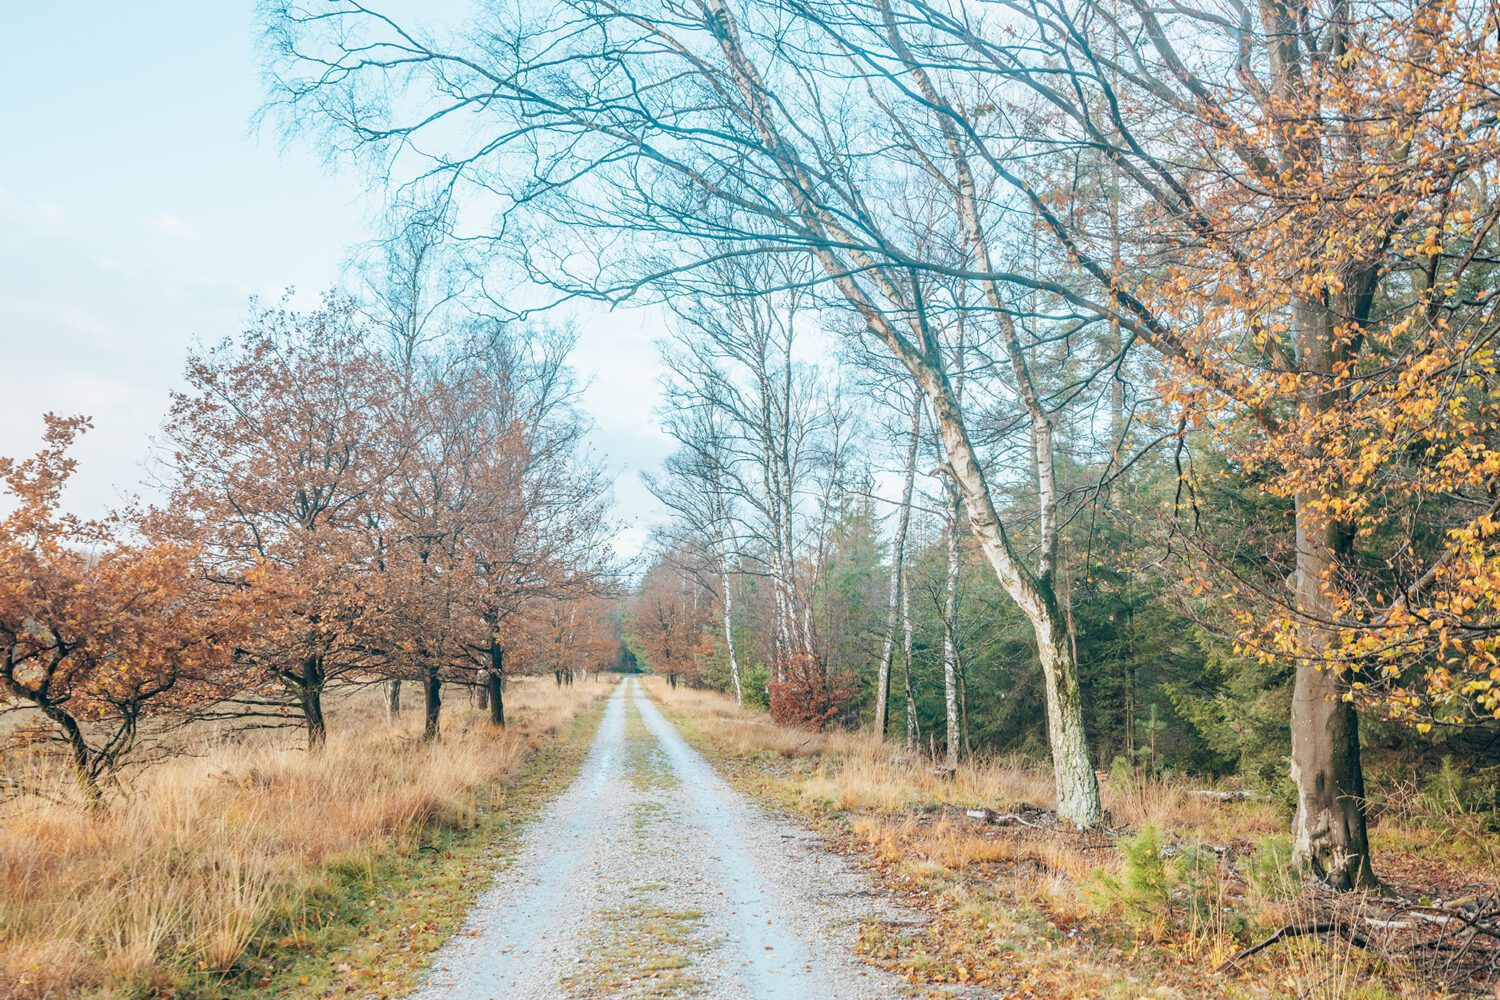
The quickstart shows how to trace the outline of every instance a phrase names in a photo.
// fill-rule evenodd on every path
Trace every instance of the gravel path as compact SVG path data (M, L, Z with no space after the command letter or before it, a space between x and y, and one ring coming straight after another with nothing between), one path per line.
M908 996L899 980L856 959L851 950L860 919L905 919L845 860L820 848L811 833L768 814L727 785L663 717L634 678L622 681L611 697L580 777L527 830L516 859L481 898L464 929L438 953L429 981L415 996L421 1000L527 1000L557 997L683 997L858 1000Z

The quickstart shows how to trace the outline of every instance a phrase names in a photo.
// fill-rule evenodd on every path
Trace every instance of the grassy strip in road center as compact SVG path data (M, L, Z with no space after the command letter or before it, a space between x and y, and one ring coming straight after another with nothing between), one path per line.
M703 951L703 914L699 910L670 908L657 899L670 887L662 883L647 882L630 885L625 904L603 909L595 914L584 938L586 951L579 958L579 970L563 981L570 994L582 997L637 997L655 1000L702 995L707 987L692 970L694 958ZM651 850L659 826L668 818L668 806L662 797L681 785L660 743L647 727L634 698L628 698L624 709L625 777L633 792L630 809L637 850Z

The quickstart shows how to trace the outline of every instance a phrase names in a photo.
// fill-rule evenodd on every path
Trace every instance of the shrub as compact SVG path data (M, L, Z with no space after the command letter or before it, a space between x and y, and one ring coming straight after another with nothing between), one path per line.
M1118 844L1123 866L1117 876L1097 869L1087 892L1100 909L1123 911L1129 922L1137 926L1150 926L1159 931L1176 918L1189 917L1201 924L1218 889L1218 859L1213 851L1194 844L1164 846L1161 829L1148 824L1136 835L1121 838Z
M1251 888L1267 899L1288 900L1299 896L1301 879L1292 862L1292 842L1289 836L1278 835L1263 838L1257 842L1246 860L1243 875Z
M825 665L815 656L799 655L793 657L783 668L781 681L774 680L769 683L770 709L773 718L780 723L821 729L841 713L854 693L854 682L851 674L831 674Z

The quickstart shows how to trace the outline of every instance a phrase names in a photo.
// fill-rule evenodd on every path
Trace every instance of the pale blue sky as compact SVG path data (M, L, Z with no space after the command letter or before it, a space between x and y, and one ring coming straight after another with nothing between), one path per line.
M332 172L303 144L283 149L274 129L252 132L251 118L263 98L253 0L157 0L132 5L94 0L52 5L0 0L0 36L8 41L0 69L0 360L6 370L0 402L0 455L25 455L36 448L43 411L90 414L97 424L76 452L83 465L66 500L79 514L96 515L139 486L151 441L192 341L214 341L239 329L251 295L276 296L289 284L308 297L338 281L349 249L368 237L381 204L359 175ZM639 470L653 467L667 451L651 411L656 399L655 320L652 314L587 312L578 316L583 339L575 363L591 384L584 404L596 421L595 447L609 456L622 516L631 524L619 547L629 553L640 547L655 506L639 483Z

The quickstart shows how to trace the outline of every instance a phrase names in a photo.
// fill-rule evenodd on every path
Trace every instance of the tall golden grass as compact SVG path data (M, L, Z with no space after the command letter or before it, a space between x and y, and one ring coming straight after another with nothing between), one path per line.
M839 811L847 821L836 826L881 869L897 873L895 887L931 896L934 922L925 932L897 936L875 931L873 952L903 971L918 969L934 983L976 975L1033 996L1138 995L1154 981L1168 994L1241 995L1241 984L1210 973L1245 944L1241 936L1310 917L1314 908L1299 899L1269 898L1234 874L1223 859L1204 872L1192 906L1183 885L1169 908L1173 919L1154 929L1126 925L1116 904L1093 889L1121 876L1122 856L1105 834L976 823L954 808L984 807L1001 812L1053 805L1052 776L1047 763L1013 756L982 756L963 761L951 775L920 754L903 753L897 744L857 732L815 733L777 725L766 713L742 710L722 694L669 687L648 678L651 695L727 764L738 781L812 815ZM1286 820L1277 804L1261 800L1234 801L1194 794L1206 785L1190 779L1119 774L1101 776L1101 794L1115 831L1157 828L1171 846L1214 845L1227 855L1244 852L1249 844L1283 835ZM1391 996L1410 985L1409 970L1353 953L1343 940L1306 939L1258 959L1256 968L1308 996ZM1380 834L1392 847L1435 829L1432 816L1420 815L1408 793L1402 813L1388 803ZM1034 947L1038 927L1083 930L1063 946ZM1469 852L1463 867L1477 877L1493 876L1489 851Z
M680 716L695 720L722 750L740 756L770 755L788 760L806 759L795 783L803 798L849 810L901 813L947 805L1004 810L1024 805L1051 809L1055 804L1053 777L1047 763L1014 755L982 755L962 761L952 774L935 767L923 754L910 755L864 731L813 732L779 725L766 713L740 709L732 700L716 692L668 687L655 678L645 679L650 692ZM1279 831L1281 823L1274 810L1240 802L1230 810L1214 799L1192 794L1205 786L1185 778L1141 778L1127 782L1102 781L1101 793L1113 824L1135 828L1148 825L1243 837Z
M387 726L375 691L363 691L334 706L327 748L309 755L288 732L232 743L199 733L196 753L157 766L99 808L35 799L12 802L0 816L0 997L70 996L89 991L128 995L170 990L186 970L228 970L271 918L296 914L301 903L326 886L332 866L372 866L383 854L413 850L434 827L468 828L539 741L567 725L607 685L586 683L558 690L551 680L518 679L507 691L510 728L494 732L480 714L455 700L445 712L443 739L436 744L419 741L419 711L408 710L402 724Z

